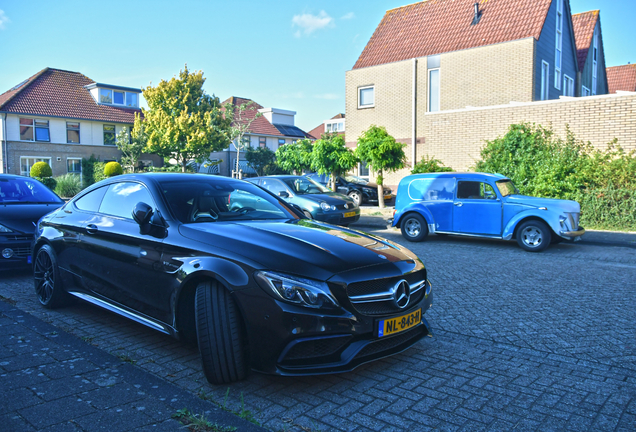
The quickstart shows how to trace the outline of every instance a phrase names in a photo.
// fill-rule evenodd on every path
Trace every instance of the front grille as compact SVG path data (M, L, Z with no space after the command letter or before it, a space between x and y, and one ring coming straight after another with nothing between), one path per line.
M366 345L356 356L356 358L360 358L373 355L379 353L389 351L413 339L421 337L422 332L422 328L418 326L418 327L392 337L377 340Z
M572 230L577 230L579 226L579 222L580 214L578 213L568 213L568 217L570 224Z
M3 241L9 241L22 242L22 241L26 242L30 242L34 239L34 235L22 235L6 234L2 234L2 236L5 240Z
M390 314L402 311L410 305L414 304L422 300L426 290L426 284L422 285L416 292L412 293L408 304L402 308L396 305L394 299L388 297L384 300L356 300L355 297L360 296L370 296L385 293L401 280L404 279L411 285L412 289L419 283L426 280L426 273L424 270L404 276L353 283L347 286L347 293L351 301L353 307L359 312L364 315L374 316Z
M345 335L347 336L325 338L301 341L295 344L287 353L284 358L284 360L296 360L320 357L328 356L337 352L349 342L351 335Z

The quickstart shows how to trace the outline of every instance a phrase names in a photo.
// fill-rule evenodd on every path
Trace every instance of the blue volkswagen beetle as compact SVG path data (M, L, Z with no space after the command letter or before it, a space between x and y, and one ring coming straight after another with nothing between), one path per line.
M551 243L580 240L585 231L579 224L580 206L576 201L533 197L521 195L510 179L498 174L453 172L417 174L405 177L399 183L392 226L400 228L403 236L410 241L423 241L428 233L474 236L509 240L514 238L523 250L536 252L544 250Z

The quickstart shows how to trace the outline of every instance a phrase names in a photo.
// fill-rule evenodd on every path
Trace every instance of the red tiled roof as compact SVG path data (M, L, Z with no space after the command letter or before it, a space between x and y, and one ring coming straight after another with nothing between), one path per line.
M428 0L421 2L388 10L352 69L354 69L477 47L532 37L538 40L552 0L479 0L480 20L473 26L475 0Z
M583 70L590 46L592 42L595 27L599 17L599 10L595 10L572 15L572 20L576 46L579 70Z
M314 139L320 139L323 133L324 135L325 131L325 126L324 122L307 133ZM345 118L345 114L340 113L335 116L331 118L331 120ZM337 134L341 135L344 135L344 132L340 133Z
M94 81L79 73L50 68L46 68L30 78L16 90L12 89L0 95L0 111L4 112L92 120L133 124L135 113L140 113L141 109L123 108L97 104L88 90L84 86L95 83Z
M614 93L619 90L624 91L629 91L636 92L636 64L628 64L626 65L610 67L606 68L609 94Z

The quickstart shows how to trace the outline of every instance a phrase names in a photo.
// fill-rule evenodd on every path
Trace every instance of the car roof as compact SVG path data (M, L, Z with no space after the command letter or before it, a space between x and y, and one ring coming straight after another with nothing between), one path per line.
M293 179L302 178L306 176L296 175L269 175L271 176L252 177L254 178L245 179L248 180L265 179L269 178L282 179L292 178Z
M415 174L405 177L406 178L428 177L441 178L453 178L457 177L468 178L484 178L484 177L496 180L509 179L509 178L501 174L495 173L469 172L437 172L433 173L427 173Z

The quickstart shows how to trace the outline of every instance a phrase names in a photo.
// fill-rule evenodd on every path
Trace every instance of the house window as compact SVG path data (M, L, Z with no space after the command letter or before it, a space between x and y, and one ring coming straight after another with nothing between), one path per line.
M263 148L266 147L266 137L259 137L259 147Z
M51 157L20 157L20 170L21 170L20 174L23 176L30 176L30 172L31 168L35 163L40 162L46 162L51 167Z
M561 90L561 80L562 58L562 42L563 34L562 36L563 26L563 0L557 0L557 9L556 32L555 62L555 80L554 85L557 89Z
M541 76L541 89L540 100L547 100L549 97L549 89L548 85L549 81L549 63L542 61Z
M79 143L80 141L80 123L78 122L68 122L66 123L67 127L67 143Z
M126 92L126 106L133 107L138 107L138 96L136 93Z
M49 126L49 121L45 120L41 120L24 118L19 118L20 140L25 141L43 141L48 142L50 141Z
M102 103L111 104L113 103L112 90L108 89L99 89L99 102Z
M591 93L589 88L582 86L582 96L590 96Z
M570 77L566 75L564 75L564 87L563 92L564 96L574 96L574 80Z
M283 145L285 145L285 139L278 139L278 147L279 147Z
M436 112L440 110L440 69L432 69L428 71L428 78L429 82L428 89L428 112Z
M369 108L374 107L374 86L367 86L363 87L358 87L358 108Z
M73 174L77 175L81 178L82 170L81 159L79 158L67 158L67 172Z
M104 145L116 145L115 127L114 125L103 125L104 143Z
M595 30L593 38L593 53L592 82L592 86L591 90L593 95L597 95L597 69L598 63L597 65L598 55L598 34Z
M113 94L114 95L113 99L113 103L119 105L123 105L124 103L124 97L125 93L120 91L114 91Z

